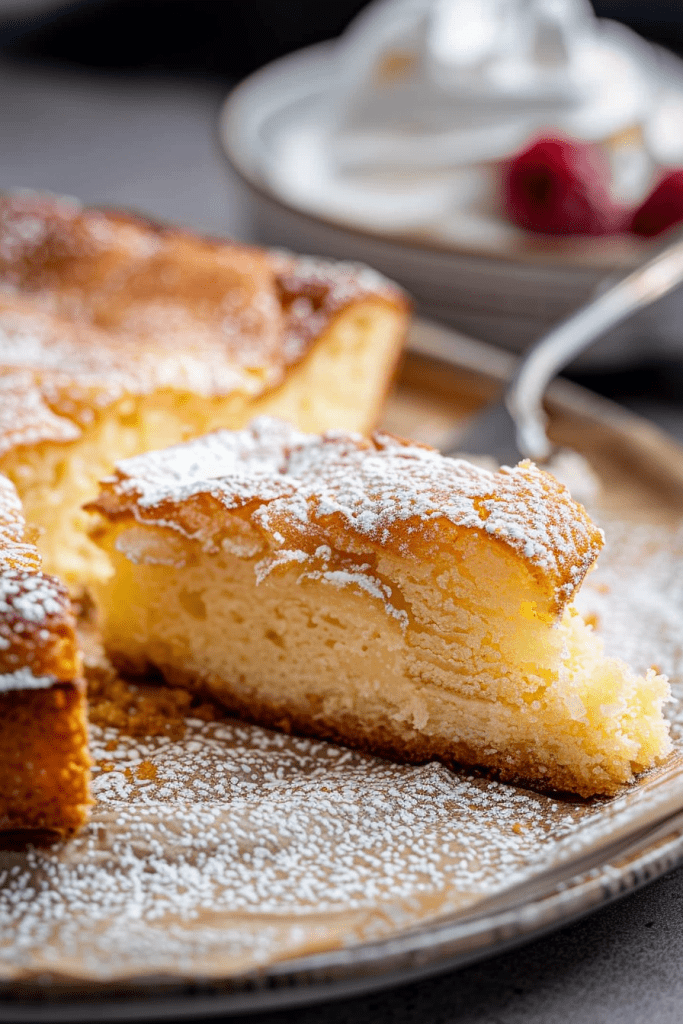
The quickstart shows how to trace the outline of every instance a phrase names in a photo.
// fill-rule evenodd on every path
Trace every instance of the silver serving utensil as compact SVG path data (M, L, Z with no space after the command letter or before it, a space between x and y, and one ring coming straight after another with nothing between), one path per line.
M446 454L462 453L493 456L500 464L513 465L525 457L541 463L547 462L554 451L546 433L547 418L542 406L543 397L550 382L576 356L611 328L668 293L683 282L683 242L680 238L562 322L532 346L522 358L500 402L491 406L476 418L465 435L458 438L457 444L445 446Z

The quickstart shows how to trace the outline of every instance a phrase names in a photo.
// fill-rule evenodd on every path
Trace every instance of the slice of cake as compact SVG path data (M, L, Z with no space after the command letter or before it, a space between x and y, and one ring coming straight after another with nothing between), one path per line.
M241 427L258 412L277 414L310 431L337 427L367 432L376 422L407 328L407 306L403 295L386 280L364 268L281 255L163 227L124 214L82 209L71 201L27 196L0 199L0 471L16 484L28 522L43 530L37 541L47 569L71 584L83 583L105 567L101 554L87 539L82 503L96 496L98 480L111 471L115 460L182 441L220 427Z
M26 528L16 491L7 479L0 477L0 831L38 829L64 836L74 832L84 821L90 800L85 697L73 619L66 590L57 580L41 572L39 555L26 536Z
M666 756L671 746L661 708L669 694L667 681L653 672L639 678L622 662L604 656L601 642L570 605L573 597L598 554L603 535L555 479L528 463L493 473L390 436L306 435L276 421L263 418L240 432L219 431L199 440L122 462L93 505L102 518L97 538L111 560L114 575L97 589L107 650L118 666L135 674L158 668L168 682L212 695L232 711L258 723L332 739L400 760L486 766L502 778L585 795L611 792Z

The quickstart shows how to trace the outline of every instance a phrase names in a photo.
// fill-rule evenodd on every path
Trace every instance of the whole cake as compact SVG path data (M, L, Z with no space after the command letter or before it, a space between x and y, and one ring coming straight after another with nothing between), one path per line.
M84 822L90 799L85 692L69 597L63 585L41 571L40 556L28 538L20 503L11 481L0 476L0 831L19 829L43 830L63 836L72 833Z
M134 674L157 668L170 683L213 695L232 711L258 723L333 739L401 760L484 766L503 778L584 795L609 794L666 755L671 747L661 707L669 694L667 680L651 671L639 678L622 661L605 657L601 642L572 607L572 599L601 548L602 534L556 479L527 463L494 473L382 433L369 440L348 433L303 434L284 423L263 417L240 432L219 431L195 441L121 462L90 508L100 514L96 538L112 561L113 577L96 587L107 651L118 666Z
M47 569L72 585L85 582L105 569L105 562L83 532L88 521L81 504L97 495L97 484L119 458L182 441L219 427L241 427L258 412L274 413L312 431L338 427L366 432L374 425L395 366L407 325L407 304L401 292L367 268L277 254L160 226L130 215L82 208L72 201L28 195L0 198L0 472L14 481L28 522L42 529L37 541Z

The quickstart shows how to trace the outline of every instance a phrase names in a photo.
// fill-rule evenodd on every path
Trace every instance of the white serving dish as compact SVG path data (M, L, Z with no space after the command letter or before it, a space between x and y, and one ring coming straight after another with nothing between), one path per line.
M369 264L403 285L414 296L417 312L453 326L474 337L518 352L616 277L624 275L651 252L649 245L619 236L605 239L526 239L503 253L481 244L449 249L431 239L385 235L304 212L278 197L268 183L265 171L275 133L331 89L331 43L322 43L287 56L257 71L231 92L222 108L219 124L220 142L241 183L253 238L262 243ZM632 364L642 359L683 355L683 291L677 291L604 337L581 359L582 366L596 368Z

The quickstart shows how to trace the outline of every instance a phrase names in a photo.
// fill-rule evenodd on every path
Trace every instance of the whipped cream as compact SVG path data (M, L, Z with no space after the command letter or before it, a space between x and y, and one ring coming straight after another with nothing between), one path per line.
M319 216L382 232L436 235L441 241L498 243L506 237L519 237L519 230L505 222L498 207L498 164L539 134L565 134L582 140L606 142L612 159L616 197L634 203L645 195L659 166L683 163L683 62L653 47L622 26L596 18L587 0L376 0L357 17L337 45L315 103L295 106L274 130L264 175L270 188L286 202Z

